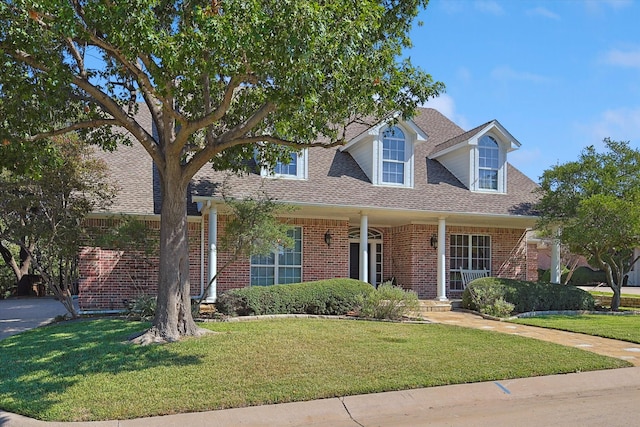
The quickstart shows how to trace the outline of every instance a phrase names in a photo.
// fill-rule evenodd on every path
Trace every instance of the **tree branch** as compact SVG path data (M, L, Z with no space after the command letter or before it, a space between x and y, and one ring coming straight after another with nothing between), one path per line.
M9 249L0 241L0 254L6 264L10 267L19 282L21 276L21 272L19 267L13 255Z
M77 123L61 128L48 132L41 133L28 137L26 141L36 141L47 138L65 134L76 130L96 128L108 125L114 126L119 125L117 121L113 119L97 119L89 121Z
M66 38L65 40L68 47L71 52L72 57L74 58L79 70L79 74L82 78L87 79L87 73L84 64L84 60L80 54L74 42L71 38Z
M128 130L142 145L159 167L164 166L164 160L151 134L150 134L131 117L110 97L88 81L72 73L72 82L92 97L103 109L114 117L114 124L118 124ZM11 56L15 59L37 70L47 73L49 73L49 68L35 60L32 56L25 52L20 50L4 50L5 53Z
M176 142L181 151L186 144L190 135L201 129L207 128L221 119L228 111L232 103L235 90L246 80L247 76L234 76L227 85L222 100L216 109L212 111L210 93L208 95L210 100L206 101L207 93L205 90L205 101L209 111L205 111L205 115L201 118L191 122L182 128ZM214 140L209 140L206 145L216 144Z

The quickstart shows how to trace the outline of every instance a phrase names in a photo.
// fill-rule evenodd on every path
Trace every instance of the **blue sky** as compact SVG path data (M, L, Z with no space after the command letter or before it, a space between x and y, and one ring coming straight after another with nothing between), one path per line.
M496 118L522 145L521 149L509 154L509 161L536 182L544 170L556 164L576 160L584 147L591 145L602 148L603 137L631 142L632 147L640 146L640 1L635 0L431 0L429 6L418 17L425 24L421 27L415 26L411 36L414 46L407 54L418 65L447 86L446 93L426 105L437 109L466 130Z

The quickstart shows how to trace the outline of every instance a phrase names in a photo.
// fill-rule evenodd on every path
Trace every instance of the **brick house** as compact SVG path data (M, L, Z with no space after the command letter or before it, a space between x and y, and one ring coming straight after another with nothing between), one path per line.
M391 278L404 288L416 290L420 298L444 300L462 294L460 268L489 270L491 275L532 280L537 279L537 254L535 244L527 244L526 235L537 219L530 208L537 198L532 192L537 185L507 162L509 153L520 148L520 143L495 119L466 132L434 109L420 109L414 119L391 125L386 120L371 126L358 125L350 127L346 145L336 148L308 148L292 156L291 164L278 164L274 171L257 170L248 175L234 176L204 168L192 180L188 202L192 295L199 295L216 270L230 255L217 251L218 236L225 232L226 210L217 188L224 181L235 197L243 197L261 188L270 196L297 208L284 220L291 224L295 247L267 256L248 257L235 262L218 277L206 298L212 302L220 293L233 288L305 281L337 277L354 277L376 285ZM121 309L122 301L144 293L155 293L157 260L131 251L87 247L81 250L79 300L81 309ZM146 222L151 231L159 228L159 186L151 160L138 142L129 147L121 147L114 153L97 153L108 165L121 190L110 212L95 212L87 222L94 227L106 227L118 213L136 216Z

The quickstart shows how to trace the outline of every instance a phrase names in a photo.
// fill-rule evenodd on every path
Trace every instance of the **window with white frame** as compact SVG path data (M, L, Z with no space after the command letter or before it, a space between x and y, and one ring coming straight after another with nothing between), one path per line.
M308 149L304 149L300 151L291 153L288 162L277 162L271 173L266 167L262 169L261 175L267 177L272 177L294 179L307 179L308 159Z
M273 170L276 175L282 175L297 176L298 172L298 153L290 153L290 159L289 163L278 162Z
M407 161L406 151L407 149L405 135L399 127L395 126L383 131L382 138L382 178L381 182L384 184L392 184L405 185L405 170Z
M267 286L275 284L281 284L298 283L302 281L302 231L300 227L294 227L288 231L288 235L293 239L293 246L290 248L279 248L277 252L274 252L268 255L257 255L251 256L251 265L250 270L251 274L250 281L251 286Z
M485 135L480 138L478 145L478 149L479 153L478 188L484 190L498 190L499 158L499 145L493 137Z
M491 271L491 241L490 236L484 235L452 234L450 237L450 265L449 269L450 287L451 290L463 290L463 284L459 269L485 270Z

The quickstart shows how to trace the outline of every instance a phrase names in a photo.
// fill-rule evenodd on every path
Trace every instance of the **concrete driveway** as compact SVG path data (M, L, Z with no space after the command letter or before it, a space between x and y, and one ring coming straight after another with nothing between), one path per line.
M0 300L0 340L36 327L48 324L54 320L57 316L66 314L66 310L60 302L50 297L26 297L22 298L13 298Z

